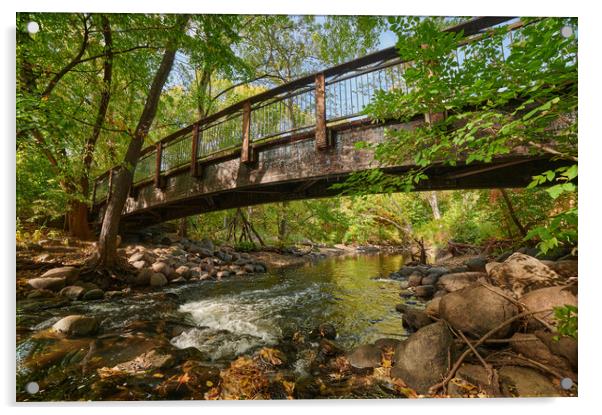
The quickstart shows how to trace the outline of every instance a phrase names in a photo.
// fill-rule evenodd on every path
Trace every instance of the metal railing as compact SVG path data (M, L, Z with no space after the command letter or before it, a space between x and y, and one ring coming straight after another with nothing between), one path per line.
M363 112L378 91L409 90L403 76L407 63L400 61L397 50L392 47L325 70L317 74L304 77L264 92L222 110L174 133L142 151L134 173L133 187L154 180L155 186L161 187L161 177L189 167L192 175L196 175L197 165L207 159L229 150L241 152L241 162L254 162L252 147L278 138L315 130L316 148L325 148L326 124L344 120L364 118ZM509 17L484 17L473 19L445 30L455 32L463 31L466 37L480 33L486 29L513 19ZM110 172L97 177L93 194L94 204L105 200L110 191ZM513 36L509 31L508 38L500 44L501 59L506 59ZM469 58L461 46L454 55L460 67Z

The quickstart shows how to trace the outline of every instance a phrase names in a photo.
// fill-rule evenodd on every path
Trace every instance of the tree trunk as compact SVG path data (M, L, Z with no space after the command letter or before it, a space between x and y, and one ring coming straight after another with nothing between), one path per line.
M520 222L516 214L510 199L505 189L500 189L500 191L502 195L504 200L510 216L513 222L518 229L520 233L523 238L527 235L527 231L526 230Z
M178 237L183 238L187 238L187 218L185 217L180 219L179 220L178 227L178 231L177 233Z
M177 48L175 41L170 41L166 48L160 65L154 78L142 113L132 139L129 144L122 164L115 170L111 190L104 217L98 245L98 266L102 267L111 268L116 265L117 255L117 239L120 221L120 217L128 195L137 162L143 145L155 116L163 87L172 68ZM180 33L184 33L189 17L188 15L179 15L177 24Z
M432 210L433 216L435 220L439 220L441 219L441 215L438 204L437 194L435 191L431 191L430 193L429 191L427 198Z
M91 232L88 220L88 205L85 203L78 200L74 200L70 202L70 208L68 213L67 211L67 221L68 231L71 236L84 240L88 240L92 238L92 232Z

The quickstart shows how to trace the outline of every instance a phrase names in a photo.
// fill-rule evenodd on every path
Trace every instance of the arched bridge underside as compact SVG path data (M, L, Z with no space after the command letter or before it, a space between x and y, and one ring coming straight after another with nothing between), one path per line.
M407 63L399 61L395 48L390 48L292 82L265 92L234 105L175 133L142 152L121 220L125 227L140 227L196 214L272 202L327 197L338 194L331 186L343 181L353 172L380 167L369 150L357 150L356 142L376 144L386 139L385 129L412 129L426 120L422 113L409 123L392 122L377 124L361 114L377 90L409 89L402 78ZM533 156L517 148L507 155L485 164L457 162L456 166L434 164L425 172L429 178L417 184L415 190L435 190L525 187L533 176L562 163L545 156ZM101 223L107 201L111 196L113 169L97 179L94 189L93 223ZM478 36L482 30L509 20L510 18L477 18L448 30L463 31L466 36ZM402 174L415 167L410 162L384 168L387 173ZM509 46L502 44L500 50L503 55ZM459 50L457 56L460 66L463 58ZM518 22L513 30L521 30Z

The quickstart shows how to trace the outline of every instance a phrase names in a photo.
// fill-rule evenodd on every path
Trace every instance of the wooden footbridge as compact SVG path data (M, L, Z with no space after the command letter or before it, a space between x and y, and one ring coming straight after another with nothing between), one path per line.
M121 220L127 226L143 226L196 214L263 203L333 196L332 184L344 181L350 173L378 167L370 151L358 150L355 145L358 141L377 143L384 141L386 128L412 128L426 120L421 113L410 123L389 122L377 124L361 113L378 90L408 89L403 76L405 63L401 61L395 48L389 48L277 87L240 102L178 131L142 151ZM486 164L472 163L468 166L460 160L456 166L431 165L427 172L429 179L418 184L416 190L470 189L500 187L524 187L531 181L532 176L552 167L554 162L546 157L535 157L525 153L515 152ZM111 197L112 170L97 178L94 186L92 215L94 223L101 223L107 199ZM481 17L447 29L472 36L499 24L514 24L509 17ZM388 173L401 174L414 167L411 162L385 168ZM501 44L499 53L508 54L508 45ZM462 64L463 56L457 52L458 64Z

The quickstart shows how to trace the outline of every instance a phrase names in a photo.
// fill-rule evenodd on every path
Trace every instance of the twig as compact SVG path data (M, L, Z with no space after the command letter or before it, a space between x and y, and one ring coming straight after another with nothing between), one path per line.
M490 337L501 329L521 318L537 313L551 311L551 308L538 311L526 311L511 317L492 329L480 338L473 346L476 348ZM444 380L434 385L429 388L429 393L434 394L451 380L464 360L472 351L472 349L468 349L459 357Z

